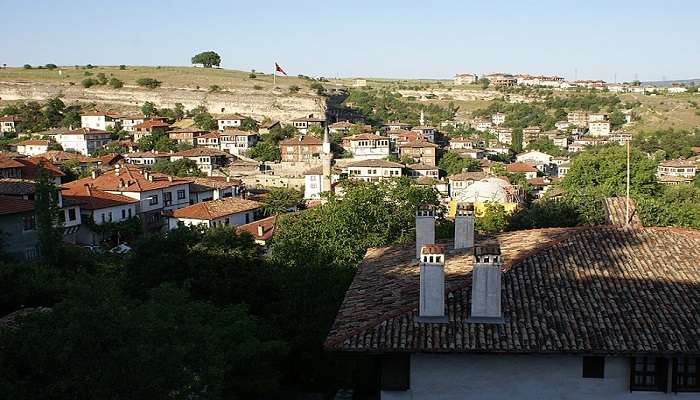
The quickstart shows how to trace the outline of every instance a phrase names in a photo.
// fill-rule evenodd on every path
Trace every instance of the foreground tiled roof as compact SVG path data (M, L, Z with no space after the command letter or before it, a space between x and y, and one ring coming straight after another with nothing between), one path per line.
M512 173L538 172L537 168L533 165L529 163L519 162L507 164L505 166L506 171Z
M0 195L11 196L15 196L30 195L35 193L36 187L35 182L21 179L4 178L0 180Z
M504 233L488 239L478 238L477 245L492 242L499 243L504 261L502 304L505 324L485 324L466 322L469 317L473 258L470 250L452 250L452 242L439 242L448 248L446 260L446 305L449 322L445 324L417 322L419 271L412 244L369 249L349 289L325 344L326 349L349 351L376 352L588 353L615 354L664 353L700 354L700 231L671 228L650 228L628 229L600 225L600 227L554 228Z
M13 197L0 196L0 215L4 215L20 213L26 212L34 210L34 202L30 200L26 200L21 198Z
M320 145L323 143L321 139L307 135L303 135L305 136L295 137L283 140L279 142L280 146L285 146L306 145Z
M214 200L198 203L187 207L174 210L171 215L175 218L179 218L205 220L211 220L238 213L254 210L259 208L263 205L256 201L231 197L223 199Z
M32 146L30 145L39 146L48 146L51 142L47 140L33 139L29 139L15 144L18 146Z
M44 157L37 156L35 157L17 158L16 161L22 164L21 171L21 175L23 179L36 179L40 163L48 174L54 177L60 177L65 175L59 168Z

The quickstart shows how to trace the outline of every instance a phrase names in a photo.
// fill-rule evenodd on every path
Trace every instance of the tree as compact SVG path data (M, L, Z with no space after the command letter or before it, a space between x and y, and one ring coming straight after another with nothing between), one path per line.
M477 83L484 89L488 88L490 84L490 80L486 78L480 78Z
M25 69L32 69L32 66L29 64L24 64L23 67Z
M264 214L267 216L285 213L290 210L295 210L299 208L303 205L303 193L297 190L289 188L272 188L264 200L262 209Z
M609 118L611 126L612 129L616 129L623 126L626 122L625 116L620 110L616 110L611 113L610 112Z
M152 102L146 101L141 107L141 111L144 116L149 117L158 115L158 111L154 103Z
M149 89L154 89L160 86L161 82L155 79L151 78L140 78L136 80L137 85L144 87L151 88Z
M259 126L257 122L252 118L248 116L243 119L240 126L242 130L247 131L257 131Z
M137 143L138 147L143 151L148 151L155 150L161 152L166 152L171 150L175 150L175 146L174 142L170 139L167 133L159 132L155 132L145 136L138 140Z
M218 125L217 121L206 111L201 112L194 116L193 120L196 126L197 126L201 129L208 131L215 129Z
M316 92L316 94L320 96L325 94L326 91L324 86L320 83L318 82L314 82L310 84L310 88Z
M173 176L186 177L204 177L205 175L197 166L195 161L191 160L188 158L183 158L175 161L161 160L155 163L151 168L153 171L162 173Z
M543 152L548 154L552 156L563 156L567 154L567 152L561 148L555 145L553 141L546 137L541 137L534 141L530 142L527 146L527 150L531 150Z
M60 215L61 211L58 206L58 190L54 184L51 176L40 162L37 168L37 178L35 192L36 221L38 233L39 244L43 259L48 265L57 265L61 256L61 248L63 239L62 230L60 222Z
M256 143L253 147L248 150L247 156L256 160L266 162L279 161L281 158L280 150L278 146L268 141L261 140Z
M508 221L508 230L514 230L531 229L553 227L566 227L575 226L582 222L580 214L574 205L570 204L568 200L543 199L534 202L530 207L522 209L511 216Z
M439 168L445 171L449 175L454 175L462 172L465 170L470 172L481 171L481 165L478 160L470 158L465 158L453 151L447 151L438 163Z
M508 220L508 216L503 205L495 202L486 202L484 211L480 214L477 214L475 224L476 230L484 234L498 233L504 231L507 225Z
M49 63L45 65L45 69L46 68L50 70L56 69L57 67L57 65L52 63Z
M213 66L219 67L221 62L221 58L216 52L212 51L208 51L199 53L193 56L191 60L192 64L201 64L205 68L210 68Z

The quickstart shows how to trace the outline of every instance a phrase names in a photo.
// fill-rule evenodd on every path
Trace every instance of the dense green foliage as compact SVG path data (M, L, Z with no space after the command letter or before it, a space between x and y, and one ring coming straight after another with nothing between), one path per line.
M559 156L565 156L567 153L567 151L555 145L553 141L546 137L542 137L530 143L526 146L526 150L534 150L546 153L554 157Z
M183 158L175 161L165 160L160 160L151 166L151 170L162 173L169 175L183 177L202 177L206 175L199 169L194 161L188 158Z
M21 132L28 131L37 132L59 127L80 126L80 117L81 107L77 105L66 106L62 100L58 97L47 99L43 104L35 101L30 101L6 106L0 112L3 115L14 115L18 117L22 120L19 124L17 130Z
M259 161L269 162L272 161L279 161L281 158L280 150L278 145L280 141L291 137L298 132L296 130L292 125L287 125L283 127L276 126L270 130L270 132L265 134L261 134L259 140L252 148L248 150L247 156L255 159Z
M448 151L443 155L438 164L438 167L449 175L454 175L464 171L473 172L481 170L481 165L478 160L471 158L465 158L453 151Z
M205 68L210 68L213 66L220 66L221 61L221 57L217 53L213 51L207 51L199 53L192 57L191 62L193 64L201 64Z
M267 216L284 213L288 211L293 211L300 208L303 204L303 193L295 189L289 188L273 188L266 196L264 200L262 209L264 214Z
M433 103L426 104L408 100L402 98L400 94L385 90L369 89L352 89L348 97L344 102L344 106L357 110L366 118L368 122L375 126L381 125L390 121L400 121L417 125L419 121L420 111L423 110L425 115L426 123L436 125L443 121L453 119L458 109L453 103L449 103L447 107L442 107Z
M700 146L700 129L694 132L680 131L669 129L667 130L659 130L651 132L643 132L634 136L632 143L634 147L636 147L645 152L651 154L656 154L659 158L673 159L681 157L686 158L692 155L691 147L696 146Z
M136 80L137 85L144 87L151 88L149 89L154 89L160 86L161 82L155 79L151 78L140 78Z

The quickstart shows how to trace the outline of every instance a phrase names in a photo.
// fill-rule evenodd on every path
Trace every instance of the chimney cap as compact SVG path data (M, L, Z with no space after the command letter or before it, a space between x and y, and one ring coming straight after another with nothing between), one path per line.
M501 253L500 246L496 244L485 244L487 245L478 246L474 248L474 255L478 257L484 255L500 255Z
M444 254L445 252L445 247L441 245L433 244L430 244L422 246L421 250L421 254Z
M474 211L474 204L472 203L458 203L457 206L457 210Z

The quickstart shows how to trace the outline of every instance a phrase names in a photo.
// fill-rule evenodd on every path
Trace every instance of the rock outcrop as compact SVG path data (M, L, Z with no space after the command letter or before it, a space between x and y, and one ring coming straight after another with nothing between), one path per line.
M80 86L49 82L7 81L0 81L0 100L45 100L52 97L59 96L67 103L76 101L80 102L119 106L125 109L135 109L147 101L153 102L159 107L174 107L175 103L182 103L187 110L203 105L213 114L232 113L239 113L259 119L266 117L282 121L287 121L310 114L324 115L326 108L324 98L310 94L293 94L280 91L245 89L216 92L187 88L165 87L154 89L147 89L129 85L119 89L102 86L95 86L86 89Z

